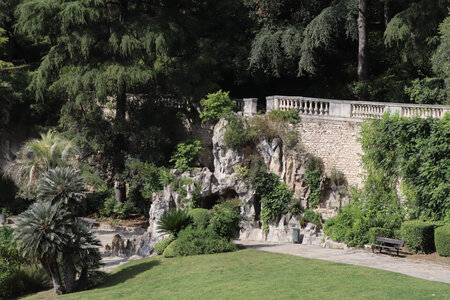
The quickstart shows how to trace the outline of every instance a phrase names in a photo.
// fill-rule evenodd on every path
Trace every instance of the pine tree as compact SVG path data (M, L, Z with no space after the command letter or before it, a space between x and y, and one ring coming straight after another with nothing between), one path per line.
M114 145L114 154L110 156L114 179L117 183L117 200L125 201L125 188L120 176L124 169L124 162L127 149L127 122L126 118L128 105L127 94L149 93L163 95L183 96L189 100L195 98L199 99L207 93L218 87L217 82L220 78L217 69L238 65L238 57L243 57L238 46L230 45L235 38L239 42L240 36L235 37L229 28L238 26L235 15L241 15L239 1L229 0L224 2L192 0L184 1L145 1L141 0L95 1L84 0L78 1L56 0L25 0L17 8L18 19L17 28L28 35L36 37L47 37L51 44L49 52L44 57L33 79L31 86L35 92L37 98L43 99L48 91L69 99L70 105L65 112L69 114L74 110L84 107L101 106L108 102L114 101L113 130L109 139ZM234 53L229 53L229 49L233 48L239 50Z

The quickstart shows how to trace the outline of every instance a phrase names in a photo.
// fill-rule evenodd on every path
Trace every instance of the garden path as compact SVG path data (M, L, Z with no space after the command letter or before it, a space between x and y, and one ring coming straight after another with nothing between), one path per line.
M450 265L422 261L409 258L392 256L385 254L372 253L368 251L356 249L348 249L344 250L323 248L319 246L287 243L272 243L253 241L244 241L240 240L235 242L247 248L252 248L265 251L293 255L308 258L318 259L355 265L363 266L400 273L419 278L435 281L450 283Z

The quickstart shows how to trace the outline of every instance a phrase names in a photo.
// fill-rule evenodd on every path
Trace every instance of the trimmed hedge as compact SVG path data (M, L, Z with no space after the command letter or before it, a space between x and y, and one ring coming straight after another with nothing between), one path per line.
M376 243L377 238L379 237L383 237L390 238L393 236L393 233L391 229L384 228L378 227L373 227L369 229L368 234L369 242L372 243Z
M155 251L158 255L162 255L169 244L173 242L175 239L176 238L172 235L167 238L155 244L154 249L154 253Z
M430 223L417 220L412 221L408 221L404 222L401 226L401 236L405 243L406 248L410 251L416 252L421 251L424 253L430 253L435 250L434 241L434 230L436 226L434 223Z
M235 251L237 248L233 242L219 235L210 229L200 229L189 227L180 232L172 253L175 256L184 256L206 254L218 253ZM168 248L172 246L172 242L164 253L165 257Z
M449 225L445 225L441 227L435 229L435 233L434 234L436 251L442 256L450 256L450 223Z
M177 256L175 253L174 249L175 249L177 242L177 240L175 240L169 244L165 249L163 253L163 256L167 258L169 258Z

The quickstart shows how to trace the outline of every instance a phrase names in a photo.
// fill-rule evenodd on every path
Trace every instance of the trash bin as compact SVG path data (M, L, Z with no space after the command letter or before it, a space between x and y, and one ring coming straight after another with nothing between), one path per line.
M0 224L3 225L6 223L6 215L4 214L0 214Z
M292 238L292 242L295 243L299 243L299 237L300 229L298 228L293 228Z

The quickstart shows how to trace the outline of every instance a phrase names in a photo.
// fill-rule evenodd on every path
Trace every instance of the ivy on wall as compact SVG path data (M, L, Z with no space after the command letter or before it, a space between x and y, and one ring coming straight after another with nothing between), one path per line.
M385 114L382 119L369 120L363 123L360 140L364 154L362 158L362 163L366 172L365 185L364 189L366 194L373 194L383 201L377 201L377 205L385 209L389 205L396 211L398 201L396 190L399 183L402 192L402 196L406 198L406 208L410 219L439 220L450 217L450 115L446 114L443 118L439 119L402 118Z

